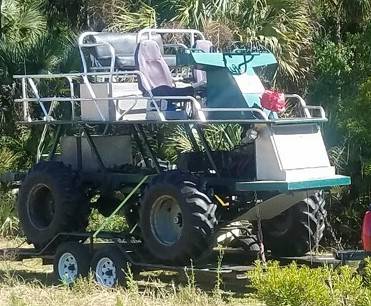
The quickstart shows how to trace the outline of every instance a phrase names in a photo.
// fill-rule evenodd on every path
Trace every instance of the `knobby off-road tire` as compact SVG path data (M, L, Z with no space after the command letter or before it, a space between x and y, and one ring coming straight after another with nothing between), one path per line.
M60 162L50 161L45 162L43 161L35 165L30 171L24 180L20 188L17 206L20 221L23 231L27 238L29 243L33 243L36 248L42 248L56 236L60 232L84 231L88 223L88 217L90 213L88 199L79 188L77 178L73 171Z
M206 194L200 191L200 187L197 183L197 179L188 174L178 171L169 171L154 178L149 184L144 192L140 207L140 226L145 246L154 257L167 263L182 264L189 264L191 259L195 260L199 259L209 252L215 242L214 231L217 221L215 214L217 205L213 203Z
M273 256L302 256L310 250L311 246L313 250L317 242L318 244L323 236L325 228L325 220L327 213L325 206L325 202L322 191L296 204L278 216L270 220L262 222L265 248L271 250Z

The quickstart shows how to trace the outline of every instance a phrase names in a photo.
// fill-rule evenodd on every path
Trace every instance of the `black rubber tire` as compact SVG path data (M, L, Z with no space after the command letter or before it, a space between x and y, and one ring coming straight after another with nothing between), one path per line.
M314 248L317 242L319 243L323 236L325 228L325 219L327 215L327 212L325 208L325 201L322 192L320 192L296 204L280 215L270 220L263 221L262 223L265 248L271 250L272 256L304 256L310 249L310 247Z
M53 267L53 271L55 279L56 280L61 282L65 282L58 268L59 266L59 262L64 254L69 253L74 257L76 261L77 267L73 267L77 270L77 277L87 277L90 271L90 267L91 255L87 246L77 242L65 242L60 244L57 249L54 258ZM76 280L75 278L71 284Z
M102 286L111 288L117 285L126 285L126 274L128 270L128 263L124 256L119 249L115 246L108 246L97 250L93 256L91 263L91 269L93 273L95 281ZM99 278L97 268L99 261L104 258L107 258L111 260L114 266L116 275L114 282L112 284L104 283L104 279Z
M155 177L148 185L144 192L140 207L140 227L145 246L154 257L167 263L180 264L189 264L191 259L194 260L200 259L206 255L211 249L215 241L214 233L215 227L218 222L215 214L217 205L213 203L205 193L201 192L196 179L189 174L178 171L169 171ZM178 239L171 244L167 244L163 243L157 238L151 223L151 212L157 199L163 196L171 196L177 203L181 212L182 227Z
M241 248L248 253L255 254L255 253L259 253L260 249L259 244L256 237L245 237L247 238L235 239L233 242L233 247L240 248Z
M55 237L58 233L63 232L84 231L88 223L88 219L90 212L88 199L79 188L77 177L70 168L66 167L63 163L54 161L42 161L34 166L25 178L20 188L17 204L17 208L21 226L28 242L34 244L36 248L42 248ZM47 204L43 202L49 200Z

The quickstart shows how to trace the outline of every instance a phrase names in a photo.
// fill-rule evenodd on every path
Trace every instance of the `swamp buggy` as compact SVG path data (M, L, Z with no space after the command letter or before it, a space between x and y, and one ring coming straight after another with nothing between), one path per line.
M325 226L326 212L323 191L334 186L351 184L349 177L337 175L330 163L321 134L321 124L327 121L322 106L308 106L299 95L273 93L264 89L267 71L278 64L273 54L258 46L243 46L227 52L217 52L198 30L144 29L137 33L84 33L78 38L82 65L82 73L26 75L15 75L22 96L14 101L23 109L22 125L43 127L38 149L37 162L27 174L18 178L20 182L17 206L21 225L28 242L36 248L17 255L28 257L42 256L46 261L54 260L56 277L70 281L92 269L98 282L110 287L125 277L121 269L127 261L142 267L177 267L194 262L207 262L207 256L217 243L257 251L263 244L275 256L302 256L321 240ZM161 128L171 134L176 126L183 131L192 149L180 153L175 163L159 159L151 143L157 129ZM123 213L129 226L127 233L85 232L92 206L108 218L118 213ZM228 127L239 130L239 141L229 150L221 150L210 145L208 127L219 124L223 131L220 142L231 142ZM291 114L276 112L279 99ZM269 104L261 105L264 94Z

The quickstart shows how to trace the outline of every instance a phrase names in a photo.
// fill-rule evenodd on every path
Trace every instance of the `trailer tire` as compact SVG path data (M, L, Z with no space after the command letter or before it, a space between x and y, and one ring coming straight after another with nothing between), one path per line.
M165 262L171 262L175 264L188 264L190 259L197 260L205 257L212 247L215 241L214 232L216 226L218 222L215 213L217 205L212 202L206 194L200 191L200 187L195 177L180 171L169 171L155 177L148 185L144 192L140 207L140 227L145 246L154 257Z
M92 259L91 264L91 268L96 282L103 287L112 288L117 285L126 285L126 274L128 271L128 262L125 257L116 246L108 246L97 250Z
M304 256L310 249L311 246L313 249L317 241L319 243L323 236L325 228L325 221L327 214L324 197L322 192L319 192L314 195L303 200L284 212L280 215L270 220L263 221L262 225L263 229L264 243L267 249L271 250L273 256Z
M17 204L18 213L23 231L29 242L35 245L38 249L45 246L59 233L63 232L84 231L88 223L88 217L90 212L88 199L78 187L78 182L77 177L70 168L66 167L63 163L54 161L42 161L34 166L25 178L20 188ZM55 241L54 245L61 241Z
M54 275L56 280L66 284L70 285L74 283L78 277L87 277L89 273L90 267L90 259L91 257L87 246L77 242L66 242L59 245L56 252L54 259L53 268Z

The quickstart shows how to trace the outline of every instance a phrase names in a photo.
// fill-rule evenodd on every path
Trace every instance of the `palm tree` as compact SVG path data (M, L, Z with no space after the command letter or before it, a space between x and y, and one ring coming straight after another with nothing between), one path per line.
M1 34L2 30L1 32L2 26L2 0L0 0L0 36Z
M250 1L237 1L238 4L230 12L229 18L240 40L246 42L256 42L264 46L274 53L278 60L279 64L279 72L282 77L297 82L301 78L305 77L309 67L309 59L307 54L312 42L312 34L313 28L311 22L307 1L301 0L254 0Z
M10 135L13 137L17 137L15 122L14 95L16 95L13 77L14 74L29 74L38 73L42 71L48 72L60 67L63 63L67 62L67 58L71 53L72 47L71 38L71 31L67 28L48 28L46 15L45 17L40 6L40 0L29 0L25 1L19 0L2 0L2 29L0 37L0 135Z
M309 69L310 60L308 56L312 41L312 34L313 28L311 22L308 1L304 0L150 0L138 2L131 0L116 0L106 2L115 3L109 28L113 30L128 31L133 31L145 26L151 27L169 22L176 22L178 26L195 28L202 30L206 29L211 22L221 25L225 28L229 28L234 35L236 39L246 43L255 42L262 44L274 53L279 60L279 74L289 80L297 82L306 75Z
M3 82L11 82L12 75L18 70L20 66L24 66L26 55L39 41L46 31L46 20L39 10L36 4L28 4L27 6L23 6L20 1L3 0L2 13L2 17L3 21L2 26L2 35L0 41L0 76Z

